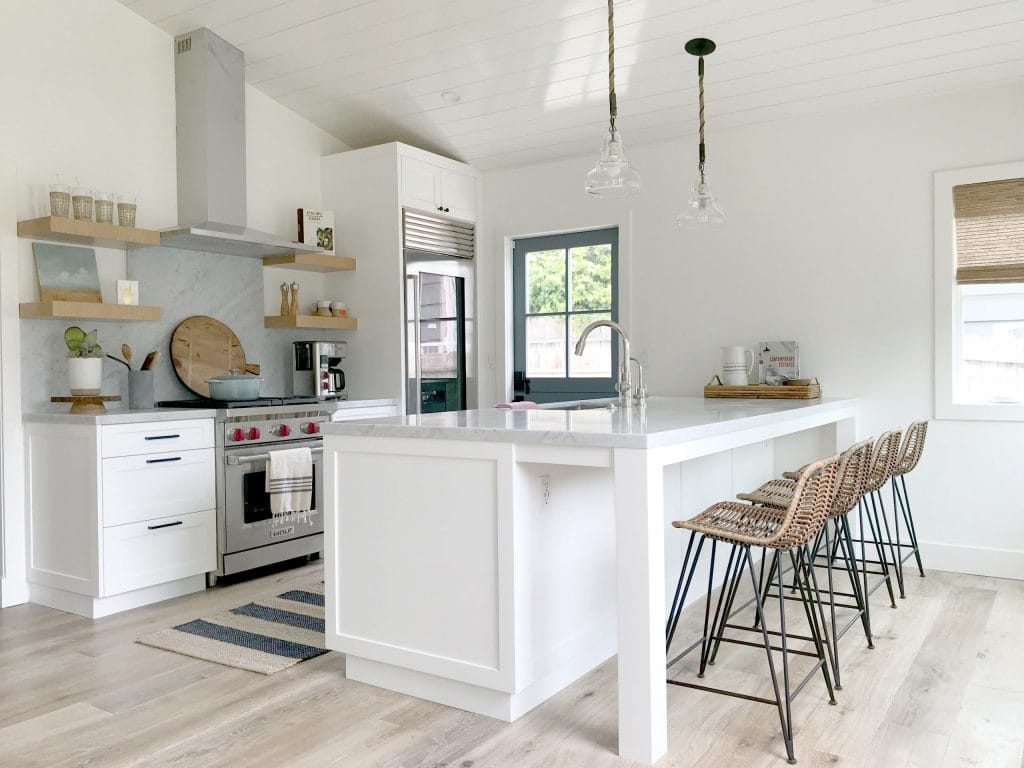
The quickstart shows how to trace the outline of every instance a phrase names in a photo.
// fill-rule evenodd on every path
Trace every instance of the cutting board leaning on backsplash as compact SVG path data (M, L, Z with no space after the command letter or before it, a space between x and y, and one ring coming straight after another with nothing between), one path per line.
M203 397L209 397L208 379L234 371L259 374L261 366L247 362L243 348L237 336L229 327L211 316L189 316L175 328L171 338L170 351L173 367L179 379L189 390Z

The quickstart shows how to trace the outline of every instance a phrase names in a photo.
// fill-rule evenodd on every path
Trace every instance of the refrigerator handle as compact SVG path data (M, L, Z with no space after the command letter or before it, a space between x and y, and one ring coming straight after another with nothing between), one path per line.
M420 304L418 275L407 275L406 279L410 290L407 295L412 299L411 316L413 331L409 342L413 345L411 358L414 362L413 376L415 385L413 392L408 393L409 399L406 410L409 414L418 415L422 413L422 380L420 323Z

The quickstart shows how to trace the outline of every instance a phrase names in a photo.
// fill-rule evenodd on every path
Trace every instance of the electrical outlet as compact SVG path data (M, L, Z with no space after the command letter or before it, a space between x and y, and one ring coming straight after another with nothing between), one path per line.
M545 506L549 505L551 497L551 479L550 475L542 475L540 479L541 479L543 498L543 502Z

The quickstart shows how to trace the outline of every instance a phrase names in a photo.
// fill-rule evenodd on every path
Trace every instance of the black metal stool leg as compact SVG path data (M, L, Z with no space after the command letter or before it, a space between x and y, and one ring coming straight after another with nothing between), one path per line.
M755 577L753 562L750 552L750 545L744 545L743 549L754 594L756 625L760 627L769 669L769 675L773 686L774 696L786 745L788 762L793 765L796 761L793 749L793 743L790 737L786 712L788 708L788 689L787 693L787 703L785 709L779 688L771 646L771 642L768 634L760 591L760 586ZM778 557L778 551L775 550L774 564L777 565L779 582L781 588L781 561ZM786 659L786 654L784 649L782 658ZM783 634L783 648L785 648L785 639Z
M742 556L737 558L731 574L727 574L727 580L723 584L723 593L727 592L722 614L715 636L714 646L708 661L709 665L714 665L719 651L728 621L732 614L732 609L742 576L743 563Z
M670 633L679 607L679 603L682 595L686 573L694 542L696 535L696 531L691 531L683 562L679 572L679 576L668 618L666 624L666 653L671 639Z
M689 589L699 561L702 548L706 539L703 534L698 542L693 562L687 574L687 565L690 553L690 547L687 548L687 554L680 572L680 578L679 583L683 586L681 595L677 586L678 600L673 600L674 606L673 611L670 617L670 626L667 631L666 644L666 654L669 649L677 628ZM690 543L692 546L693 535L697 532L693 532ZM686 577L684 584L684 573Z
M843 515L839 521L839 535L843 543L843 551L848 573L861 613L861 619L869 650L874 648L872 632L870 622L869 596L865 590L861 588L861 581L858 574L856 557L847 515Z
M901 599L905 599L905 591L902 572L902 563L895 545L887 518L884 503L880 493L876 491L872 493L872 507L876 513L876 522L879 515L881 523L879 534L884 526L886 540L892 557L892 566L895 573Z
M703 628L703 633L701 639L700 667L697 677L703 679L705 670L705 662L709 637L710 608L713 588L717 545L717 540L712 538L711 559L709 566L708 586L705 601L705 606Z
M776 567L776 562L780 557L779 550L772 550L772 560L768 571L767 578L762 581L761 601L762 605L766 604L769 598L775 577ZM759 615L755 613L755 619L753 627L758 628ZM767 558L767 550L765 555Z
M881 536L881 526L876 509L873 504L869 510L867 500L864 503L865 510L876 551L890 598L892 608L896 608L895 594Z
M731 582L738 545L732 544L731 549L721 588L716 605L714 617L710 625L710 634L707 638L707 642L702 645L702 653L698 677L704 676L710 658L712 649L717 638L719 643L724 627L719 628L729 616L726 612L724 619L720 621L723 606L726 600L727 593L731 591Z
M902 487L902 506L913 547L914 554L919 571L920 577L925 577L918 541L915 524L910 504L909 497L906 485L905 475L900 475L900 484ZM895 487L895 477L893 481Z
M813 568L805 564L802 574L794 561L796 579L801 591L801 597L810 629L812 638L815 644L817 656L821 662L822 672L831 704L836 705L836 701L829 671L830 666L834 668L837 663L826 638L825 617L815 574Z
M831 625L831 649L834 662L833 673L836 690L842 690L838 657L838 631L836 615L833 570L833 551L831 537L829 533L829 526L832 520L826 520L823 530L826 549L830 553L826 563L829 603L829 609ZM813 565L813 558L811 564Z
M792 727L791 694L789 667L789 657L785 616L785 602L784 585L780 558L776 562L776 575L778 582L778 595L780 614L780 638L782 650L782 657L785 704L785 716L782 723L784 740L786 747L788 761L791 765L796 763L794 748ZM794 568L794 583L800 582ZM766 638L769 656L771 656L770 646Z

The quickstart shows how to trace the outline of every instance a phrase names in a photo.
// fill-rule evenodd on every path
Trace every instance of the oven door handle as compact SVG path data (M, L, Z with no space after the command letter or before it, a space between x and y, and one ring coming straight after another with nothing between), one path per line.
M225 460L226 465L235 466L245 463L260 461L269 461L270 457L270 453L263 453L259 454L252 454L241 456L228 455ZM318 454L324 452L322 447L309 448L312 454Z

